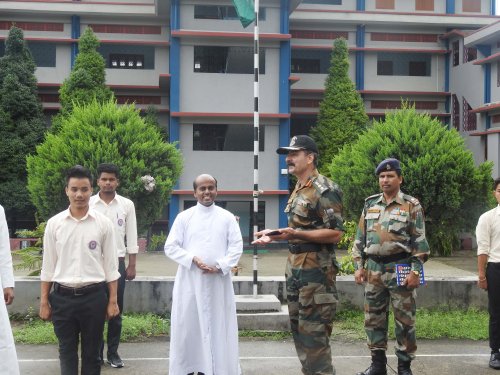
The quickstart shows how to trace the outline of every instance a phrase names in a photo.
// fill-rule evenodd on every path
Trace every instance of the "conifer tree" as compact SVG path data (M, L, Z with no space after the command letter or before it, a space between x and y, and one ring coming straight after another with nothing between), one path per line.
M2 172L0 176L0 203L4 206L10 229L14 232L18 227L18 220L34 221L34 207L31 203L27 189L26 156L34 151L37 144L42 141L46 128L41 104L38 97L37 81L35 75L36 65L26 44L22 30L14 26L10 29L6 43L5 55L0 60L0 163Z
M62 118L70 114L75 104L83 105L91 102L95 99L99 102L104 103L113 97L113 93L110 88L106 86L105 75L105 60L97 50L100 44L98 39L90 27L87 27L78 42L79 52L75 60L75 63L69 77L65 79L59 91L61 108L60 113L53 117L52 122L51 132L56 133L60 130Z
M311 129L311 135L318 145L319 153L319 167L322 172L327 172L326 167L345 144L353 143L366 128L368 121L363 102L348 74L349 64L347 43L345 39L339 38L334 41L329 73L325 83L325 90L323 99L320 104L317 125Z

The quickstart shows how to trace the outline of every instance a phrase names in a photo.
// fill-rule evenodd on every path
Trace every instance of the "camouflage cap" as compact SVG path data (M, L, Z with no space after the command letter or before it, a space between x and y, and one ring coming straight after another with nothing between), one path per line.
M384 160L377 166L375 170L375 174L378 176L381 172L388 171L397 171L399 174L401 171L400 161L394 158L389 158Z
M279 154L287 154L291 151L295 151L302 150L310 151L315 153L319 153L317 146L313 139L306 135L297 135L292 138L288 147L280 147L275 151Z

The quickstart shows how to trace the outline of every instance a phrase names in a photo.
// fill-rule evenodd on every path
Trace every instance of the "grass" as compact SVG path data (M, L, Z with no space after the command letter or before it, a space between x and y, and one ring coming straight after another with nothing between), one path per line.
M169 319L161 316L147 313L149 314L124 314L123 316L121 340L124 342L129 341L140 341L152 337L160 336L168 334L169 330ZM16 343L33 344L53 344L57 343L57 339L54 333L52 323L43 321L37 318L33 318L28 315L21 320L14 320L12 325L14 336ZM105 332L108 329L106 324Z
M437 309L418 309L417 314L417 323L416 327L418 339L459 339L482 340L488 339L488 312L476 309L460 310L444 308ZM122 342L139 341L154 337L168 335L170 322L168 317L151 314L124 314L123 318L122 337ZM31 312L24 316L11 316L15 342L27 344L53 344L58 343L53 331L52 323L41 321ZM338 339L365 340L365 334L363 326L364 318L364 312L357 310L344 310L338 312L335 319L332 337ZM262 331L256 331L244 330L239 333L240 338L280 341L291 337L290 332ZM389 319L389 337L394 340L394 330L393 315L391 311Z
M488 339L488 321L489 319L487 311L472 308L467 310L448 309L443 307L434 309L417 309L416 331L418 339L459 339L482 340ZM337 313L334 323L334 327L332 336L340 338L344 336L357 339L365 339L364 325L364 314L362 311L350 310L345 310ZM394 340L394 320L392 310L389 319L389 337Z

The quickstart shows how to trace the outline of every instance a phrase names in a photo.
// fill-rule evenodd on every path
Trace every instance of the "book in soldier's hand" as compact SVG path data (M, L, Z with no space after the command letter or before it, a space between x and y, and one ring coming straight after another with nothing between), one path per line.
M397 285L399 286L403 285L403 283L409 273L410 273L411 269L411 265L409 264L397 264L395 265L397 280ZM425 284L424 271L423 266L420 271L420 285L424 285Z

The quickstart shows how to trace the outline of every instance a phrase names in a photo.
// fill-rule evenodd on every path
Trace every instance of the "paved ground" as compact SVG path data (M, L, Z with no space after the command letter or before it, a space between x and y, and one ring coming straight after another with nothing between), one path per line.
M471 250L456 251L452 257L432 257L425 265L425 274L428 276L443 277L452 276L468 276L477 275L477 261L475 251ZM155 252L151 253L143 253L138 255L137 270L137 276L175 276L177 268L177 264L165 256L163 252ZM258 255L258 275L263 276L280 276L284 275L286 260L288 254L288 250L259 250ZM240 276L253 276L253 251L245 251L240 260ZM25 270L19 270L14 272L16 276L24 276L29 273ZM346 255L346 251L340 251L336 254L338 259Z
M419 345L419 354L412 366L414 373L420 375L447 375L451 374L468 375L486 375L498 373L488 368L487 364L489 357L487 343L480 341L420 340ZM300 366L291 340L279 341L259 341L242 339L240 343L240 359L243 375L301 375ZM105 366L102 371L103 375L121 374L136 375L164 375L168 373L168 343L165 338L144 343L135 343L121 344L120 351L126 366L120 370ZM52 375L59 373L57 351L54 345L18 345L17 349L21 368L21 375ZM333 359L338 375L352 375L368 366L370 361L364 341L344 341L332 340ZM388 361L389 365L388 374L392 375L398 373L389 369L396 369L397 360L390 349Z
M425 265L425 272L427 276L445 277L450 276L469 276L477 274L477 261L475 251L470 250L468 251L458 251L451 257L444 258L440 257L431 258ZM139 276L174 276L177 268L177 264L169 259L161 252L159 253L150 253L140 254L137 263L137 271ZM258 252L258 275L263 276L280 276L284 275L286 260L288 254L288 250L270 250ZM253 252L249 252L245 251L240 261L240 276L253 276ZM338 259L346 255L346 251L342 251L337 254Z
M422 375L436 375L461 374L485 375L499 373L488 368L489 351L487 341L439 340L420 340L419 345L418 357L412 366L415 374ZM240 353L241 365L244 375L300 375L300 367L291 339L277 342L242 339L240 343ZM122 369L113 369L108 366L104 367L102 374L156 375L168 373L168 338L160 338L140 343L125 343L120 345L120 352L127 366ZM22 375L51 375L59 373L57 348L53 345L17 345ZM337 375L353 374L366 368L370 361L364 341L352 341L335 338L332 341L334 363L337 370ZM460 251L448 258L433 258L425 264L425 275L439 277L476 275L477 263L475 251ZM138 276L174 276L177 266L162 253L147 253L139 255L138 264ZM259 251L258 260L259 276L270 276L283 275L287 254L284 250ZM239 276L251 276L253 271L253 254L245 252L240 261L241 270ZM395 370L397 360L392 354L389 358L389 367ZM25 275L27 271L16 271L16 275ZM388 370L389 375L398 373ZM339 258L346 253L339 252Z

